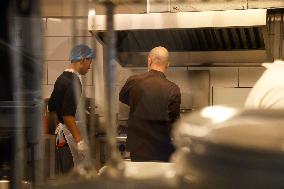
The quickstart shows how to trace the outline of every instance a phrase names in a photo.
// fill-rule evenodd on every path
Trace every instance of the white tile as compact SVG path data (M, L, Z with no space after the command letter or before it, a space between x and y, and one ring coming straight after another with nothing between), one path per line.
M90 32L88 30L88 19L86 18L82 18L80 19L76 19L75 26L76 24L76 29L74 33L75 33L76 36L87 36L91 37L92 36Z
M265 68L263 67L240 67L239 70L239 87L253 87L256 82L261 76L265 70Z
M92 35L88 32L87 23L87 18L78 18L74 19L74 23L73 23L73 19L67 18L47 18L47 24L45 36L90 36ZM73 31L73 24L76 24L75 25L75 30Z
M232 67L234 68L217 67L213 67L211 68L210 69L210 82L211 86L218 87L237 87L238 85L238 68Z
M89 47L93 47L92 43L93 38L91 37L74 37L76 38L68 37L45 37L45 49L44 53L45 55L45 59L49 61L50 60L69 60L69 55L71 50L73 46L80 44L85 44L89 46ZM74 45L72 44L73 42L74 39Z
M85 44L92 48L93 48L95 40L94 37L74 37L74 44L72 44L72 43L73 42L71 37L71 44L72 47L79 44Z
M42 16L62 16L63 8L63 0L41 0L41 10Z
M48 37L57 36L62 36L64 37L71 36L71 19L57 18L47 18L47 24L45 36L50 36Z
M243 107L246 99L251 89L252 88L233 88L217 87L213 87L213 105L224 105L236 107L241 108Z
M117 79L117 85L121 86L122 87L125 83L128 78L129 77L133 75L139 74L143 73L147 71L147 68L131 68L121 67L119 68L118 66Z
M45 55L45 59L49 61L50 60L67 60L69 59L69 55L71 48L71 37L45 37L45 49L44 53Z
M75 12L72 9L72 1L68 0L63 0L63 5L64 3L63 9L62 16L77 16L84 17L88 16L88 10L93 8L95 9L97 14L99 15L104 14L106 14L105 10L105 6L101 3L97 3L96 1L86 0L74 0L73 3L74 1L76 7ZM129 0L128 3L121 3L117 4L114 10L115 14L129 14L134 13L136 14L141 13L145 13L146 11L146 1L143 3L131 3Z
M54 84L58 76L67 68L68 64L70 64L70 62L68 61L49 61L47 62L48 68L48 84Z
M51 93L52 93L54 86L52 85L43 85L42 87L43 91L42 95L43 93L43 99L50 98Z
M88 8L89 2L86 0L76 0L72 1L68 0L63 0L63 5L64 3L63 10L62 14L66 16L73 16L71 15L80 16L88 16ZM74 2L75 8L75 12L73 11L72 2Z
M88 10L91 8L95 8L97 14L102 15L100 14L105 14L105 6L101 3L97 3L97 1L85 0L53 0L42 0L42 15L47 16L78 16L82 17L82 16L86 17L88 14ZM143 2L145 3L138 3L127 1L131 3L121 3L116 6L114 10L116 14L129 14L134 13L136 14L141 13L145 13L146 11L146 1ZM72 10L72 2L75 2L75 11Z

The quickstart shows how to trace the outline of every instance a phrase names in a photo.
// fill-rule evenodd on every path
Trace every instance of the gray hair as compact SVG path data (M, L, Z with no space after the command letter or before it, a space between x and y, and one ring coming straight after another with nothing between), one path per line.
M168 65L169 55L168 50L165 48L161 46L159 46L154 48L149 52L149 56L154 64L163 64Z

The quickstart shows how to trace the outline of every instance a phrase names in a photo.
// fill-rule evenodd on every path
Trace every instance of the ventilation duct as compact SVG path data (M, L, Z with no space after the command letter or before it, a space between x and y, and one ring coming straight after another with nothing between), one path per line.
M202 12L155 13L137 14L118 14L114 16L115 24L115 29L117 33L117 40L118 60L121 65L126 66L146 66L147 54L153 47L161 45L166 47L170 51L171 65L176 66L244 66L259 65L263 62L272 60L269 49L267 47L267 33L266 29L267 9L248 9L246 10L206 11ZM89 31L97 35L103 42L105 37L106 24L104 15L89 15Z

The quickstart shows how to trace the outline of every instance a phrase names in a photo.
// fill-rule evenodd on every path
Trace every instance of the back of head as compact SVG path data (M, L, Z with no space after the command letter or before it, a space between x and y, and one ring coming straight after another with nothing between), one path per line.
M79 61L83 59L91 59L95 58L95 54L93 50L89 47L87 45L81 44L80 45L76 45L71 51L70 56L70 61L73 62Z
M161 46L160 46L153 48L150 52L148 58L152 59L151 60L152 65L154 66L163 67L167 68L169 63L169 54L167 49Z

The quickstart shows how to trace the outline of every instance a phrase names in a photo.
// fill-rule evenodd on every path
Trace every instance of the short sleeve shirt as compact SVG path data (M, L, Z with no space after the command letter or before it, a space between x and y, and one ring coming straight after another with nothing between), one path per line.
M75 73L71 72L64 71L57 79L55 83L53 91L49 100L48 106L48 110L51 111L56 111L58 118L58 119L60 123L64 123L63 118L63 116L75 116L77 107L78 104L81 96L82 90L82 86L80 80L80 79Z

